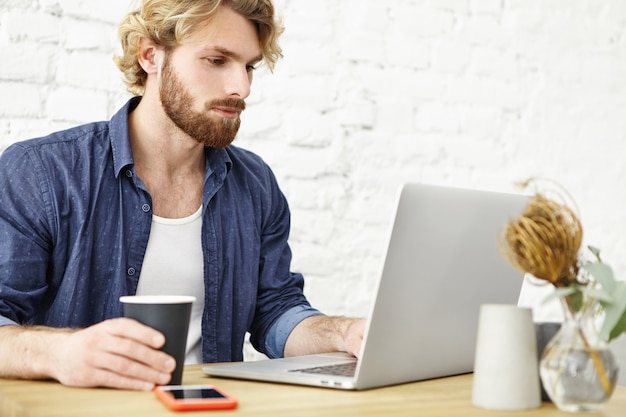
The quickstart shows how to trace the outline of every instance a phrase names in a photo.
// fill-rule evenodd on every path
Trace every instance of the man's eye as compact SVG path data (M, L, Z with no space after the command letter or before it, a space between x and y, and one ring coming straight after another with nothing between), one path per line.
M220 58L208 58L208 60L211 64L216 65L220 65L224 64L224 59Z
M247 72L252 72L257 69L257 67L253 65L247 65L246 68Z

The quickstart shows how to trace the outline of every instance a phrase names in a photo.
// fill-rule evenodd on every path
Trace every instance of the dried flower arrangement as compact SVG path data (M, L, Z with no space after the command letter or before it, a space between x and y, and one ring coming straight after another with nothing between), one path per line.
M608 342L626 331L626 282L615 280L612 269L601 260L599 250L591 246L587 248L594 257L593 261L586 260L580 250L583 234L581 222L575 212L564 203L549 199L537 191L531 199L523 213L517 218L509 222L504 231L500 245L504 256L514 267L539 279L550 283L557 289L550 298L566 296L569 308L574 312L584 307L580 304L586 295L590 299L598 300L605 314L603 325L600 331L600 337ZM530 179L521 184L525 189L534 184L536 180Z
M581 222L575 212L564 203L548 198L540 192L535 192L523 213L506 225L500 244L504 257L516 268L554 286L556 291L547 299L561 298L572 317L589 308L596 308L604 314L602 326L598 336L602 340L609 342L626 331L626 282L616 281L611 268L601 260L599 250L591 246L587 247L595 259L592 261L586 260L580 250L583 235ZM592 357L604 390L608 397L612 389L599 354L591 345L582 328L578 328L580 337ZM534 184L536 180L532 179L521 184L526 188Z

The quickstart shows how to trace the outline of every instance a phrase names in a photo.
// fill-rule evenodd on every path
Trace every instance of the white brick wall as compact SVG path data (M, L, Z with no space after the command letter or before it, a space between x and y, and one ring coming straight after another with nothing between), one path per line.
M532 176L551 177L567 187L579 204L587 242L600 247L620 278L626 279L626 4L623 0L385 0L320 0L313 2L278 0L276 5L288 28L282 41L285 56L272 75L262 70L257 73L238 144L256 151L272 165L292 205L294 266L308 277L306 291L313 303L328 313L366 314L382 261L397 188L405 180L510 191L514 182ZM111 57L116 48L116 24L129 7L128 0L0 0L0 150L12 142L84 122L108 118L127 99Z

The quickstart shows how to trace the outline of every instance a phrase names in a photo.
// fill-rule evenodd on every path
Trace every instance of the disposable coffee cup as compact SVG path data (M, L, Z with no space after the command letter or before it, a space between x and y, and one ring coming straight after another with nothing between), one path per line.
M169 385L181 385L186 349L186 345L191 313L192 304L196 299L192 296L146 295L144 296L124 296L120 297L123 307L123 313L125 317L134 319L161 332L165 337L165 343L161 350L174 358L176 362L176 367L172 374Z

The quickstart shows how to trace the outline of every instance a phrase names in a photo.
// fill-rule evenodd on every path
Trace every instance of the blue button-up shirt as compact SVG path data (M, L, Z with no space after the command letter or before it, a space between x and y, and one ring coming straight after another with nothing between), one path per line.
M78 328L123 315L119 296L135 294L150 232L152 216L152 198L135 171L128 130L128 115L140 101L138 97L130 100L110 121L89 124L10 146L0 157L0 324L38 325ZM232 145L222 150L207 148L202 215L202 242L205 290L204 307L202 322L202 350L204 362L241 360L244 335L249 330L254 347L272 357L281 356L287 336L299 321L320 312L310 307L303 293L303 276L290 272L291 253L287 242L290 225L290 210L269 167L252 153Z

